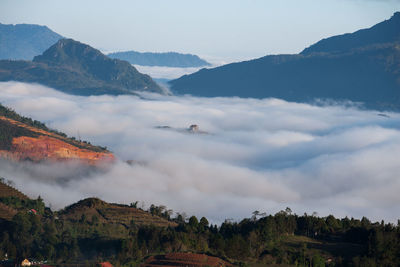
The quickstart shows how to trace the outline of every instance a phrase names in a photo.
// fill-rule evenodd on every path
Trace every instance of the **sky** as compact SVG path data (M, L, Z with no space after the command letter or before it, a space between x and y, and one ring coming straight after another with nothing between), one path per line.
M0 176L13 181L18 189L34 199L39 195L55 210L87 197L98 197L108 202L128 204L137 200L147 208L153 203L190 215L205 216L215 224L230 218L237 220L248 217L256 210L272 214L289 207L298 214L317 212L319 216L335 215L359 218L365 216L374 221L384 220L396 223L400 212L400 181L398 177L400 170L399 158L400 150L400 114L361 110L354 107L338 104L331 106L314 106L275 99L205 98L184 96L145 95L144 99L134 96L93 96L89 97L68 95L43 86L13 82L2 82L0 86L2 104L14 109L21 114L44 122L49 126L73 136L80 135L82 139L107 147L116 155L117 161L107 169L97 172L63 163L55 164L11 163L0 160ZM204 134L192 134L185 131L192 124L198 124ZM166 126L171 129L160 129L155 126ZM133 160L134 164L127 164L126 160Z
M372 26L379 22L390 18L395 11L400 11L400 1L396 0L220 0L204 0L200 1L188 0L119 0L115 1L95 0L73 0L65 1L43 0L0 0L0 22L7 24L28 23L45 25L61 35L81 41L104 51L124 51L129 50L157 52L173 51L197 54L211 61L227 62L260 57L268 54L289 53L297 53L318 40L337 34L341 34Z

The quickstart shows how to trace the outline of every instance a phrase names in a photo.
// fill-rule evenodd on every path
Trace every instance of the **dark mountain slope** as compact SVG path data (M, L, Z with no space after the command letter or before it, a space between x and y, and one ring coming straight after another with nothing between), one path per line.
M91 95L110 94L114 95L123 94L133 94L137 91L145 91L163 93L163 90L147 75L141 74L133 67L128 62L115 59L111 59L104 55L99 51L85 44L69 39L61 39L47 50L41 55L34 58L33 61L16 61L4 60L0 61L0 81L8 81L12 80L26 82L33 82L38 83L55 88L67 93L81 95Z
M0 23L0 59L17 59L32 60L34 56L41 54L49 47L58 41L62 36L52 31L48 28L49 27L31 24L23 24L9 25Z
M352 49L357 48L373 45L387 43L400 42L400 12L396 12L390 19L377 24L371 28L365 29L360 30L350 34L351 33L331 37L322 40L318 42L303 50L300 54L308 54L318 52L323 52L327 53L348 51Z
M132 64L147 66L155 66L178 67L193 67L210 66L211 64L195 55L189 54L182 54L174 52L160 53L152 53L148 52L142 53L134 51L127 51L125 52L117 52L108 54L109 57L128 61Z
M218 96L232 96L261 98L274 97L290 101L309 102L318 99L348 100L364 103L366 107L379 109L400 110L400 45L396 42L392 43L372 44L368 43L364 46L340 52L328 53L304 53L296 55L284 55L268 56L253 60L231 64L212 69L203 69L196 73L184 76L170 82L172 91L181 94L188 94L211 97ZM394 22L388 21L382 25L392 25ZM394 15L391 20L397 20L398 15ZM400 34L400 26L395 32Z

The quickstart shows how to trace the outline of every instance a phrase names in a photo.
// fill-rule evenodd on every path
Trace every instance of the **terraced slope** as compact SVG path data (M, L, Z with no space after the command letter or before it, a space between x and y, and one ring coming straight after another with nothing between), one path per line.
M148 225L152 225L160 227L169 227L167 226L175 227L177 224L160 217L151 215L150 213L125 205L108 203L96 198L87 198L67 207L62 211L59 214L60 219L75 222L81 220L83 215L90 220L95 216L98 220L99 223L115 224L129 227L133 221L136 226Z
M24 194L18 190L6 184L1 181L0 182L0 198L7 197L16 197L22 199L28 199L28 197Z
M11 197L15 197L21 199L29 199L26 195L22 193L18 190L6 184L2 181L0 181L0 199L5 198ZM13 217L18 211L15 209L6 205L6 204L0 202L0 219L9 220L11 220Z
M14 209L0 202L0 219L8 220L8 221L12 220L13 216L17 214L17 210Z
M164 255L152 256L146 260L144 264L141 265L141 267L148 267L165 266L163 267L172 266L193 267L208 266L212 267L213 266L223 267L224 266L232 266L232 265L219 258L203 254L185 253L169 253L171 254Z

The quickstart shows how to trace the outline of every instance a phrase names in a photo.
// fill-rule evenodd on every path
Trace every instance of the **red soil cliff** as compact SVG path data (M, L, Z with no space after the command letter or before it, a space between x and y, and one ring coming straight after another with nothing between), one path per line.
M44 131L11 119L0 116L0 122L9 123L14 126L22 128L38 134L37 137L22 136L14 137L9 149L4 149L0 150L0 157L6 158L12 160L18 161L23 160L30 160L36 162L47 160L52 161L68 161L73 160L82 162L91 165L95 165L102 163L112 162L114 159L114 155L106 150L102 151L94 151L94 146L74 140L63 137L51 132Z

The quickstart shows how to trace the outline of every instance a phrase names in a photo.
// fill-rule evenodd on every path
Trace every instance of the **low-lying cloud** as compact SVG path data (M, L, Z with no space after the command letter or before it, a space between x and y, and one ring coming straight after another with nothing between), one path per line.
M386 219L394 222L399 219L400 187L400 113L387 113L383 116L375 111L363 111L356 108L337 106L314 106L273 99L201 98L186 96L168 96L148 95L143 98L132 96L100 96L84 97L67 95L43 86L11 82L0 83L0 102L22 114L45 122L48 126L111 149L119 160L106 171L84 170L66 165L30 164L12 164L0 161L0 175L15 182L16 186L32 197L40 195L56 209L86 197L95 196L107 201L129 203L138 200L148 204L166 205L174 210L207 217L216 223L228 218L238 219L250 216L254 210L274 213L289 206L298 214L317 212L322 216L329 215L356 217L366 216L373 220ZM181 130L194 123L209 134L192 134ZM170 126L172 129L160 129L155 126ZM129 165L125 160L134 160L135 164Z

